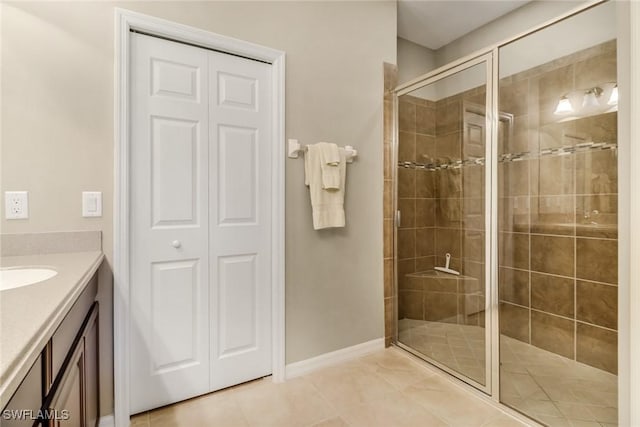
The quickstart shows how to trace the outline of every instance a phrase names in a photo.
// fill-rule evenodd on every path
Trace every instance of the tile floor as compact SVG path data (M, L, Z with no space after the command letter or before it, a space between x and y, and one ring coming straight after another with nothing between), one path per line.
M290 426L341 427L346 426L359 427L434 427L445 426L460 427L491 426L496 427L523 426L523 424L458 386L435 371L395 348L390 348L360 358L316 371L280 384L274 384L270 378L258 380L132 417L132 427L208 426L217 427L247 426L252 427L286 427Z
M481 384L485 384L485 329L478 326L450 323L408 319L401 319L398 324L399 343L400 342L474 380Z
M504 403L551 427L611 427L617 425L617 376L601 370L552 353L503 335L501 339L501 398ZM399 341L479 382L484 383L484 327L406 319L399 321Z

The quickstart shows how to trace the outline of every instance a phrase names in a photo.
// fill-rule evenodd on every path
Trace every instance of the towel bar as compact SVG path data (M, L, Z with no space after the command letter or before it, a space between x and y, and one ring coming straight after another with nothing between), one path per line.
M307 146L302 146L297 139L288 139L288 158L298 158L300 153L307 150ZM357 156L357 150L352 146L348 145L344 147L346 156L346 163L352 163L355 156Z

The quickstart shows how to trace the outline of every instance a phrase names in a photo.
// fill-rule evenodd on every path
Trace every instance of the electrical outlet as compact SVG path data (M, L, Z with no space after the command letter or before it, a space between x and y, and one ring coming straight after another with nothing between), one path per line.
M5 216L7 220L12 219L25 219L29 218L28 207L28 191L6 191L5 194Z

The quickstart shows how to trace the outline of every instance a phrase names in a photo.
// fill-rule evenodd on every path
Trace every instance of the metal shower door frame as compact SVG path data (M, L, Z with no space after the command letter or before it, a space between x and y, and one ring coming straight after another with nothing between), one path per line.
M398 114L398 97L409 93L481 64L485 66L486 93L485 108L487 112L485 119L486 132L485 141L485 260L485 384L480 383L413 349L408 346L398 342L398 308L397 239L398 226L394 223L394 290L395 294L394 305L394 319L395 323L394 344L428 362L458 379L485 393L497 401L499 397L499 343L497 270L497 245L498 241L497 224L497 121L493 119L498 115L497 80L497 47L453 62L398 87L394 91L393 106L394 110L392 159L393 183L393 212L398 213L397 181L399 137Z

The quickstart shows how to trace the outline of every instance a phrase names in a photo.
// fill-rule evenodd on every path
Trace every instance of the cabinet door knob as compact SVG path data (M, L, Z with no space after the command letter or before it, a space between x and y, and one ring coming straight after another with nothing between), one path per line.
M181 242L179 240L175 240L172 242L172 246L175 248L180 248L181 246Z

